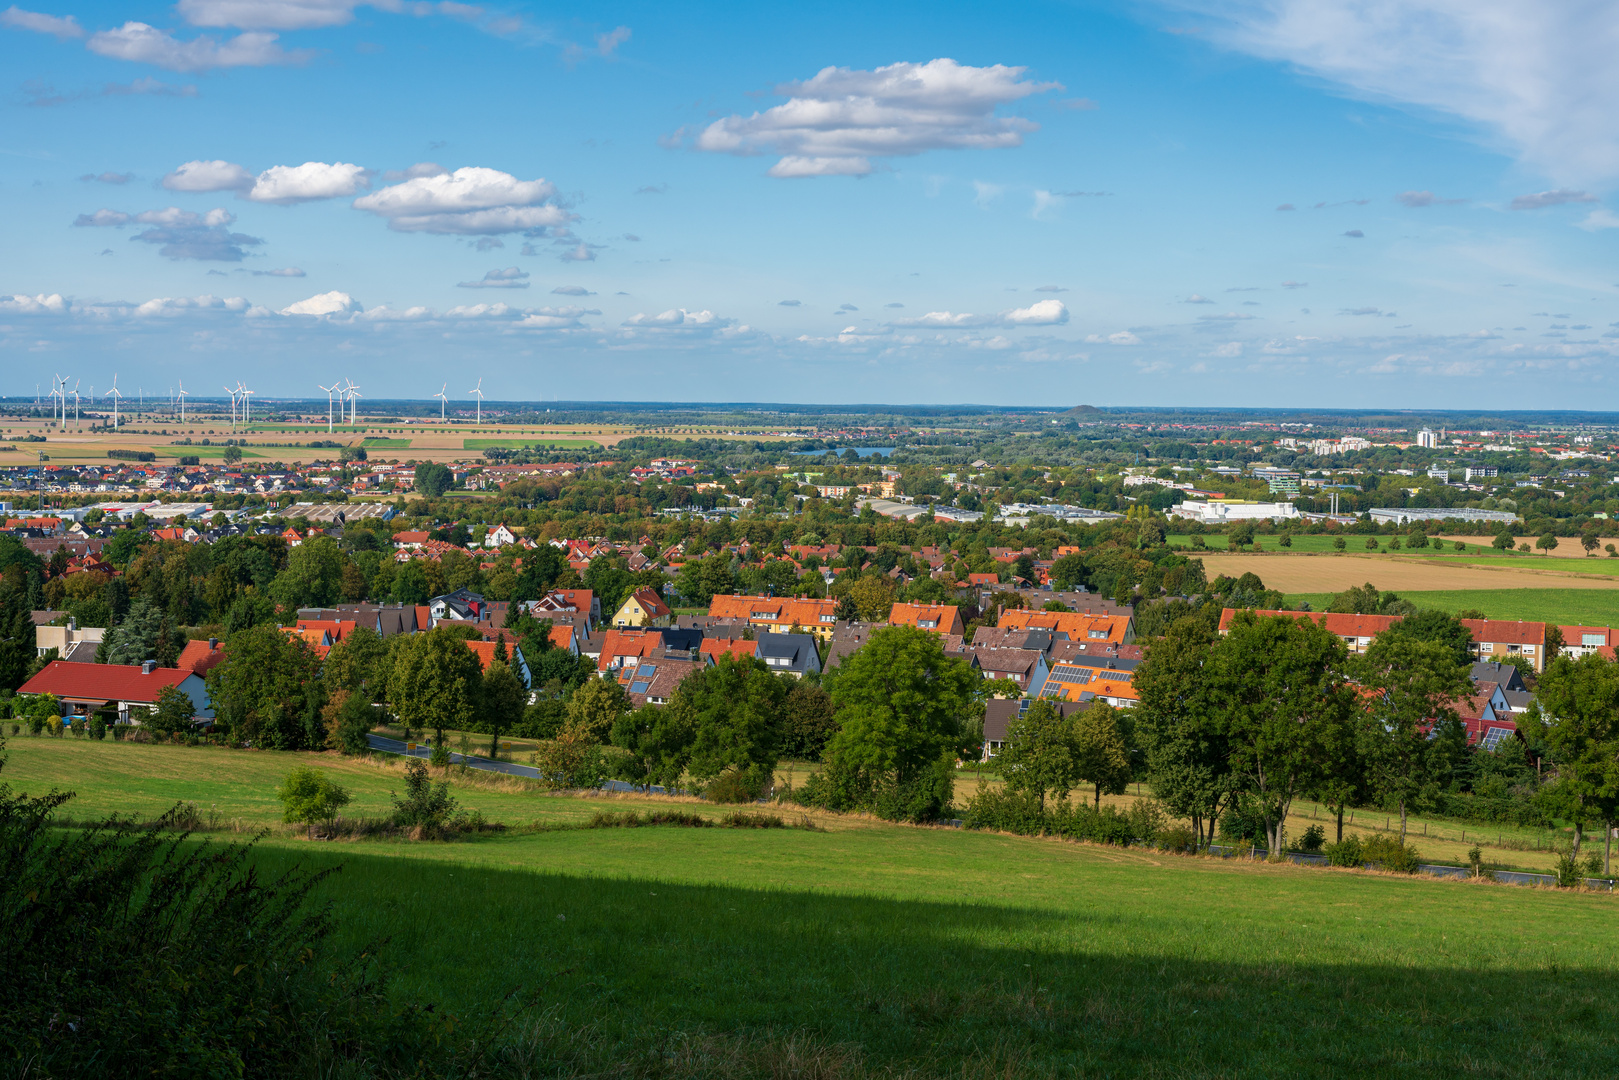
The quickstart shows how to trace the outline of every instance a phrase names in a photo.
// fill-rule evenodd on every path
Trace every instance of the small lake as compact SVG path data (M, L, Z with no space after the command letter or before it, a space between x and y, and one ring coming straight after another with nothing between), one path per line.
M829 453L835 453L840 456L849 449L853 449L857 456L861 458L876 456L890 457L897 448L893 447L878 448L864 447L856 447L839 450L824 450L791 452L793 456L823 456Z

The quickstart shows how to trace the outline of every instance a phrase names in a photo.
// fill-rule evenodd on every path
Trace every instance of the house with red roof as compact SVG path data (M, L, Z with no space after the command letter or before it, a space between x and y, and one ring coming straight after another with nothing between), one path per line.
M181 651L177 660L176 667L183 670L189 670L200 676L205 678L210 670L225 659L224 647L216 637L205 640L190 640Z
M18 695L30 696L52 694L63 704L65 717L88 717L99 712L113 712L121 724L140 724L143 716L155 710L160 693L167 687L175 687L192 699L195 720L212 720L214 713L203 678L193 670L158 667L153 660L136 666L53 661L18 689Z

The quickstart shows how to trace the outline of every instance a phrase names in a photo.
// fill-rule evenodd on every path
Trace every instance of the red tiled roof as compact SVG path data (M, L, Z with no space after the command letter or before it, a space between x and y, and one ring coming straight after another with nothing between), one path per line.
M126 701L146 704L155 702L164 687L177 686L194 675L194 671L177 668L158 668L144 674L141 665L117 665L53 661L20 688L19 694L53 694L60 698L82 701Z
M176 666L179 669L193 672L201 676L206 676L211 669L225 659L224 647L218 644L211 647L208 640L193 640L188 642L179 655Z
M699 654L717 659L721 656L750 656L756 653L757 641L738 638L705 638L699 644Z
M1295 618L1307 618L1339 637L1370 638L1400 621L1403 617L1320 612L1308 612L1273 610L1256 610L1254 614L1263 618L1279 616L1287 616ZM1223 610L1218 630L1223 633L1228 630L1237 610L1228 608Z

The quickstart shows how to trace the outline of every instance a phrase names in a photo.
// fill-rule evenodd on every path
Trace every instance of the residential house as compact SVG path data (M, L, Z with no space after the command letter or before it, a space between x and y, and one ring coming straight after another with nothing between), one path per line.
M975 659L983 677L989 680L1009 680L1017 684L1023 694L1038 691L1046 682L1048 671L1046 655L1038 650L1015 648L991 648L974 644L967 647L967 652Z
M643 587L633 591L625 600L613 617L613 626L618 627L660 627L670 625L671 611L655 590L649 587Z
M93 662L99 645L106 632L105 628L79 628L75 619L69 616L63 625L35 625L36 656L42 657L52 649L56 650L57 659ZM60 617L61 613L49 612L54 615Z
M519 645L514 642L507 643L508 665L527 689L532 687L532 672ZM494 661L497 644L495 640L468 641L466 645L479 658L481 669L487 671L490 664Z
M739 637L709 637L705 636L700 643L699 648L700 655L712 662L726 656L734 658L753 656L758 645L757 639L746 639Z
M537 600L528 603L529 614L537 619L552 618L551 612L582 613L587 619L585 630L590 633L602 620L602 612L599 598L590 589L568 589L564 590L553 590Z
M621 680L626 683L626 694L632 705L666 705L681 682L707 667L710 662L705 659L692 660L662 656L653 656L636 663L632 669L627 670Z
M1025 697L1020 699L992 699L986 702L983 731L983 749L980 760L988 761L1002 751L1008 738L1008 730L1014 722L1022 717L1033 703L1033 699ZM1060 714L1065 719L1089 707L1090 701L1063 701L1054 702Z
M890 625L907 625L945 635L963 635L964 625L956 606L903 603L894 603L891 609L888 621Z
M516 544L518 538L505 524L501 523L488 530L483 541L483 546L487 548L496 548Z
M225 649L216 637L203 640L189 640L177 658L176 667L183 670L189 670L200 676L205 678L210 671L226 658Z
M809 672L820 672L822 668L816 643L818 638L809 634L785 634L765 632L758 635L755 641L754 655L761 660L775 673L801 678Z
M1521 656L1529 661L1534 671L1542 672L1546 658L1546 623L1497 620L1461 620L1473 638L1471 652L1474 660L1497 660L1512 656ZM1258 610L1253 613L1260 617L1284 616L1311 619L1342 638L1351 651L1364 652L1375 634L1401 620L1400 616L1344 616L1331 613L1267 610ZM1237 611L1228 608L1223 611L1219 629L1222 634L1227 633Z
M1135 638L1133 617L1126 615L1106 615L1069 612L1048 612L1009 608L1003 610L997 625L1001 628L1044 629L1067 634L1070 640L1110 644L1132 644Z
M421 550L426 546L430 534L426 531L403 531L393 535L394 546L398 550Z
M1563 625L1559 627L1563 643L1560 651L1576 659L1589 653L1600 653L1610 659L1615 658L1614 647L1619 644L1619 632L1604 626Z
M1133 673L1137 662L1106 658L1078 658L1053 663L1037 697L1078 701L1101 700L1116 707L1132 707L1140 701L1133 685Z
M63 703L65 717L88 717L98 713L115 713L117 723L140 724L143 716L155 710L162 689L175 686L192 700L194 719L211 720L214 715L203 678L191 670L158 667L153 660L136 666L53 661L18 689L18 694L27 696L51 693Z
M611 628L606 631L600 649L597 666L599 672L604 674L615 673L645 657L664 649L663 635L656 630L627 629Z
M484 607L484 597L465 588L459 588L450 593L432 598L427 605L430 617L435 623L439 620L458 620L478 622Z
M742 620L759 629L766 629L773 633L808 632L823 637L831 636L836 624L836 601L832 599L730 595L712 597L709 616Z

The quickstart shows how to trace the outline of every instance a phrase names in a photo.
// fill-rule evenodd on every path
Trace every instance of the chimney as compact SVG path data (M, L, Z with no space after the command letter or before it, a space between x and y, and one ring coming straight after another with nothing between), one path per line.
M75 617L70 617L66 628L71 632L77 630L76 619Z
M142 675L151 675L157 666L156 660L147 660L142 662Z
M210 652L216 650L218 646L218 639L212 637L208 639L209 650Z

